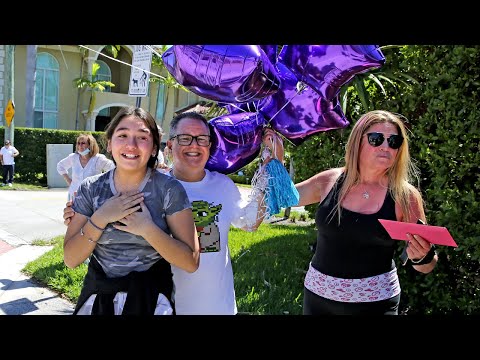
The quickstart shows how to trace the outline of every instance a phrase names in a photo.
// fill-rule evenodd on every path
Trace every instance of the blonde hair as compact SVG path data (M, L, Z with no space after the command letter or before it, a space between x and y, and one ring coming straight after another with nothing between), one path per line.
M87 140L89 146L90 152L88 155L91 157L93 157L99 153L99 146L96 140L93 136L93 135L86 133L82 133L77 137L76 142L76 152L78 152L78 141L82 139L86 139L86 142Z
M363 115L355 124L351 132L346 145L344 173L345 178L340 190L337 204L334 209L338 216L338 221L340 224L341 210L341 204L352 187L358 184L360 180L359 163L359 154L363 135L365 135L370 127L379 123L391 123L397 128L398 132L404 139L402 144L398 150L394 162L391 167L386 170L386 174L388 179L388 189L394 201L398 203L405 219L409 219L411 217L409 204L412 199L423 205L423 200L419 191L411 184L415 179L417 188L419 185L419 170L411 160L409 152L408 138L405 126L399 116L390 112L382 110L374 110Z

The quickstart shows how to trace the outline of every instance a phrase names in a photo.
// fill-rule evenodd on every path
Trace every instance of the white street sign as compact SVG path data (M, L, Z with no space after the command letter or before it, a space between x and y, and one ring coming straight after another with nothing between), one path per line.
M135 45L134 47L135 49L133 55L130 79L129 88L129 95L137 97L143 97L147 95L148 91L149 80L150 74L152 54L151 50L148 49L146 45Z

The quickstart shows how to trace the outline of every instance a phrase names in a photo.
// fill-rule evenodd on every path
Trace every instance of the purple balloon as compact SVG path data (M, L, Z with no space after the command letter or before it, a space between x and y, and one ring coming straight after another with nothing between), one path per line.
M265 97L260 100L256 101L241 103L218 103L219 106L223 106L227 109L228 113L251 112L258 112L259 109L263 107L268 98L269 97ZM277 49L278 45L260 45L260 47L265 53L271 62L272 64L276 64L277 60Z
M284 45L278 57L278 62L283 64L289 68L296 76L298 80L305 83L322 95L326 100L333 100L339 93L341 87L352 79L357 74L376 68L381 67L385 62L385 58L378 45Z
M332 101L328 100L311 88L306 85L303 90L296 89L299 84L294 74L286 67L280 63L276 64L282 85L280 90L265 101L265 105L259 110L275 131L279 133L296 145L300 144L308 138L312 134L324 131L343 128L349 125L349 121L345 117L337 97Z
M260 100L252 102L242 103L233 103L221 105L223 106L227 109L228 113L233 114L235 113L250 112L254 113L259 111L265 104L269 102L270 97L267 97Z
M205 166L208 170L215 171L225 174L230 174L240 169L255 159L258 155L261 149L263 128L266 122L262 114L254 113L244 112L235 114L223 115L210 120L209 124L212 135L212 144L210 152L210 157Z
M198 95L211 100L230 103L247 102L259 100L272 94L279 90L280 82L273 65L263 50L257 45L172 45L162 56L165 66L176 81Z
M271 62L272 64L276 64L277 60L277 49L278 45L260 45L260 47L265 53Z

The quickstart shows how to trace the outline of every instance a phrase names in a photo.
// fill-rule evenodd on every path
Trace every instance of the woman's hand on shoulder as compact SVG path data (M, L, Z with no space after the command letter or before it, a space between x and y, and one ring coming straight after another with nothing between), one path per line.
M69 200L68 202L67 200L66 206L63 210L63 213L64 223L67 227L70 224L71 220L75 214L75 212L72 208L73 204L73 200ZM74 192L74 196L76 196L76 192Z

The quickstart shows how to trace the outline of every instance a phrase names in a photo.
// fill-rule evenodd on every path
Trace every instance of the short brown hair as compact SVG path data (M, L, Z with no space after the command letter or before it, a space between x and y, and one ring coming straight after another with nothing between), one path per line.
M97 142L93 135L87 133L83 133L79 135L76 140L76 147L77 145L79 140L83 138L86 138L89 145L90 153L88 154L92 157L93 157L99 153L99 147Z

